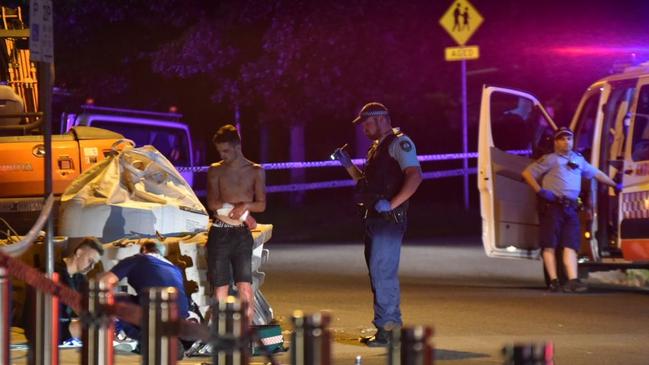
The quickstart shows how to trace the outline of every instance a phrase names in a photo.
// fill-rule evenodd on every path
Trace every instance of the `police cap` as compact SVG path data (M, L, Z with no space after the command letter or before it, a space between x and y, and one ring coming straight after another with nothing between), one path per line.
M365 120L366 118L374 116L387 116L389 115L387 107L381 103L375 102L370 102L365 105L361 110L356 118L352 122L352 124L356 124L361 122Z
M556 130L554 134L554 138L555 140L565 135L573 137L574 135L573 131L569 128L565 127L560 127L560 128Z

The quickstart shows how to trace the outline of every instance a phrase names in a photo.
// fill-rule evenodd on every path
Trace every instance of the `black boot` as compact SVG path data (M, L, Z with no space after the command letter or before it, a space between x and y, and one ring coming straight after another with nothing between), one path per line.
M388 331L382 328L378 328L374 336L370 337L366 339L365 344L369 347L388 347L390 344L391 335L391 331Z

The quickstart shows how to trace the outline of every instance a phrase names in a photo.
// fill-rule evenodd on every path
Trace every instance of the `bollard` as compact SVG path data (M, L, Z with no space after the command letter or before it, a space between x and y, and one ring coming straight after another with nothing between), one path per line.
M8 273L6 267L2 264L0 264L0 315L3 319L0 323L0 364L10 364L10 327L11 309L10 286L10 281L8 277Z
M412 327L405 327L400 330L396 329L392 331L390 345L388 351L388 364L393 365L432 365L434 358L434 350L431 343L433 332L432 328L424 326L416 326Z
M292 319L294 331L292 335L291 360L291 365L329 365L331 361L331 335L327 327L330 322L330 316L325 313L319 313L304 317L303 312L298 310L293 313Z
M172 287L155 287L145 289L144 298L144 311L142 321L142 341L141 345L143 365L175 365L179 354L177 334L178 330L178 316L177 299L178 293L176 289Z
M505 346L502 351L504 356L504 365L554 365L554 347L552 342L548 342L546 343L540 343L536 344L532 343L516 343L512 345Z
M81 354L83 365L113 365L114 359L113 343L114 333L114 326L113 319L107 312L107 306L114 304L114 298L111 290L102 283L91 278L84 289L82 324L83 325L82 334L82 340L83 346Z
M250 351L250 343L247 337L248 331L247 304L240 301L236 298L232 296L228 296L224 301L219 302L212 306L212 335L213 339L212 356L212 361L214 365L246 365L249 363Z
M28 355L28 363L31 365L47 365L59 363L59 298L56 296L48 294L36 289L35 303L35 330L34 337L30 346L30 355ZM59 278L58 273L54 272L50 277L53 282L59 282ZM46 328L50 328L51 332L46 334Z

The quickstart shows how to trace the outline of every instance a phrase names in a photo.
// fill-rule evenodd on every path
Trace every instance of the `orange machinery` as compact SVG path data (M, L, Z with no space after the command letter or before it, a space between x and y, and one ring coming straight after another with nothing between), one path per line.
M11 227L20 233L25 233L33 223L42 206L44 190L44 151L43 136L35 135L9 136L0 137L0 215ZM121 134L98 128L79 126L64 135L52 135L52 161L53 191L55 195L60 195L71 182L84 171L110 154L114 143L123 138Z

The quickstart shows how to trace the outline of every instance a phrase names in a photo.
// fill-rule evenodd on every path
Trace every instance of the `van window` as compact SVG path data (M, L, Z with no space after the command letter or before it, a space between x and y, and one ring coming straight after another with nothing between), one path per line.
M575 128L574 149L575 150L581 153L585 156L589 156L592 146L594 129L601 92L598 89L598 91L590 95L579 112L579 114Z
M649 160L649 85L643 85L641 88L639 93L634 125L633 136L632 159L635 161L642 161Z
M552 152L552 145L546 146L547 143L540 143L544 145L539 147L539 141L543 141L547 140L548 135L552 136L552 130L549 123L543 116L540 110L534 105L533 101L526 98L510 94L494 93L491 97L491 119L492 123L491 128L494 145L499 149L504 151L519 150L525 150L530 151L526 154L531 157L535 149L534 155ZM538 148L542 150L537 153Z
M106 120L95 119L92 123L92 126L117 132L134 141L137 146L152 145L159 151L175 166L190 166L189 149L186 136L183 130L159 126L153 127L146 125L128 124Z
M608 160L616 160L623 157L624 146L628 132L628 122L630 114L630 108L635 90L636 80L626 80L624 81L611 83L612 89L608 100L604 108L604 117L602 127L602 131L600 161L600 166L603 171L608 172Z

